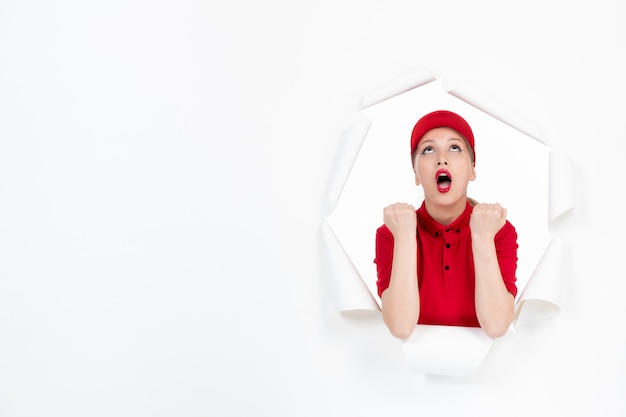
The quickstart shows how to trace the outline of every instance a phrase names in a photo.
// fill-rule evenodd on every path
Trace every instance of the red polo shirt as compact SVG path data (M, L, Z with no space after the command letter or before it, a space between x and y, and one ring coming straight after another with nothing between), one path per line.
M464 213L449 225L444 226L433 219L427 212L423 202L421 207L417 210L417 267L420 307L419 324L429 324L479 327L475 309L474 291L475 287L475 276L469 222L473 208L468 202ZM516 295L517 235L514 226L507 221L495 237L496 253L505 285L511 294ZM394 244L393 235L384 224L376 232L376 257L374 261L377 266L378 279L377 283L379 296L388 288L390 279Z

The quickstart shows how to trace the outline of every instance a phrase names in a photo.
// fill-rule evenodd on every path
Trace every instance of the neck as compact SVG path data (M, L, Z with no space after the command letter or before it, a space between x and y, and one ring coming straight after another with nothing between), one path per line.
M427 199L425 206L427 211L431 217L439 223L443 225L448 225L458 218L465 211L467 200L464 198L453 204L449 205L437 205Z

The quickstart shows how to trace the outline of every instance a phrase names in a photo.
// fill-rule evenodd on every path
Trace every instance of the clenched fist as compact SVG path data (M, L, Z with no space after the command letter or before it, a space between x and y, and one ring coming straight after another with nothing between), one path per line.
M474 205L470 220L470 227L472 236L479 236L491 239L493 239L497 233L505 224L507 211L499 203L491 204L481 204Z
M412 205L405 203L395 203L384 208L383 215L384 219L384 223L393 234L394 238L398 238L401 235L405 235L415 237L417 222L415 209Z

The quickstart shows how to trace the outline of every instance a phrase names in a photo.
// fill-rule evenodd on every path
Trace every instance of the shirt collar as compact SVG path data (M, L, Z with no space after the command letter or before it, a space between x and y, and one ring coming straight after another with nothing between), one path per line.
M462 214L449 225L443 225L432 218L426 209L424 201L417 212L419 225L425 229L430 234L436 237L441 235L445 232L453 232L458 233L465 228L469 226L469 222L473 207L466 201L466 207Z

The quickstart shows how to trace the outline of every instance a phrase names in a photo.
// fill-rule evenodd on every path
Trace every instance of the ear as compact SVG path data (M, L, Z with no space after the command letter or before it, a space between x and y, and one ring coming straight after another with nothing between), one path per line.
M473 162L472 165L471 170L469 178L470 181L474 181L476 178L475 164Z
M413 161L412 162L415 179L415 183L418 187L421 183L417 173L417 159L414 153L413 157Z

